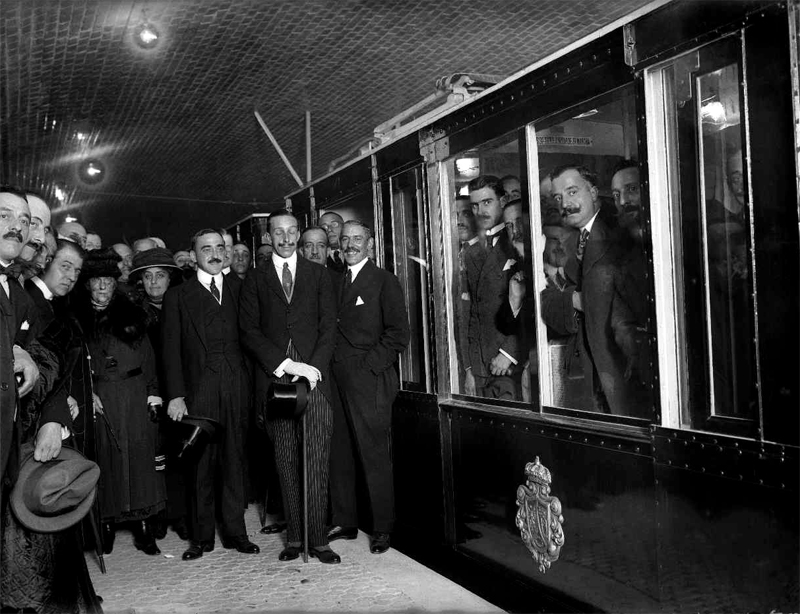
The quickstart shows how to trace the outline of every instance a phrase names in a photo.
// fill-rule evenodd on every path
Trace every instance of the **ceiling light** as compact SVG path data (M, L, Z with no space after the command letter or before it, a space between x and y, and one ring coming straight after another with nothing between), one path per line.
M96 159L90 159L81 163L78 169L78 175L83 182L90 184L98 184L105 178L105 167L103 163Z
M160 37L158 30L149 22L145 21L134 30L134 39L137 45L143 49L151 49L157 46Z
M56 199L63 203L66 198L66 194L64 190L60 187L56 186L54 191Z
M66 223L77 222L77 218L69 215L65 217L65 221Z

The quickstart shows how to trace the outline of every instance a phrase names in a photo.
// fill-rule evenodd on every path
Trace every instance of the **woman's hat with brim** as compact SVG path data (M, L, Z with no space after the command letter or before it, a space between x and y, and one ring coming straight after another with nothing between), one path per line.
M169 269L171 276L181 272L180 268L175 264L173 254L169 249L157 247L135 254L133 258L130 274L130 278L134 279L142 274L147 268L158 267Z
M37 462L33 456L34 450L32 445L25 445L22 450L22 457L18 477L11 494L10 503L13 513L21 525L34 532L47 533L62 531L78 523L89 511L95 500L97 483L100 476L100 470L97 464L88 460L76 450L63 446L58 457L48 462Z
M104 249L88 251L85 256L82 266L81 275L82 279L88 279L100 277L112 277L116 279L120 278L121 272L118 265L122 258L111 248L102 248Z

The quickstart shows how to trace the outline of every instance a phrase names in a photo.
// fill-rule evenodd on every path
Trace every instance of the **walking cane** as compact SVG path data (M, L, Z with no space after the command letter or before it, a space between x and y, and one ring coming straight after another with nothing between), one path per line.
M306 413L303 413L302 420L302 467L303 479L303 514L304 536L304 548L303 557L304 563L308 563L308 494L307 471L307 452L306 429Z

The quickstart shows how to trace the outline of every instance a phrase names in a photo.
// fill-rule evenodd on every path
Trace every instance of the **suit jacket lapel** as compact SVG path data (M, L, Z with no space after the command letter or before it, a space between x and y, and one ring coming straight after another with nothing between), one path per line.
M598 215L593 225L585 248L583 260L583 272L584 278L591 269L605 254L611 246L611 238L607 227Z
M207 348L205 333L205 323L203 317L203 302L206 298L203 293L210 295L209 291L205 289L198 279L195 277L186 283L186 290L184 293L184 298L186 303L185 307L188 314L204 347Z

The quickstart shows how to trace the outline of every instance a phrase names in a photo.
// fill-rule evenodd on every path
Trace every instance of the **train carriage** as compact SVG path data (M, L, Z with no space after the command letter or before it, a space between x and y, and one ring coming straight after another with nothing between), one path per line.
M799 319L797 2L668 2L647 7L447 110L434 110L394 129L390 138L340 168L286 196L288 205L313 220L327 210L376 226L376 262L397 274L406 296L413 338L400 361L401 390L394 408L392 439L397 497L398 536L405 548L453 573L463 573L516 609L628 611L792 611L798 605L798 499ZM616 226L620 257L600 260L578 287L589 305L576 320L559 277L579 237L558 218L570 208L551 173L563 166L588 169L600 211ZM501 222L511 250L495 275L506 284L474 285L465 269L465 250L482 229L459 235L459 196L469 198L473 179L487 175L519 182L519 200ZM513 360L494 377L495 363L481 344L487 316L505 304L512 275L525 299L504 338L515 345Z

